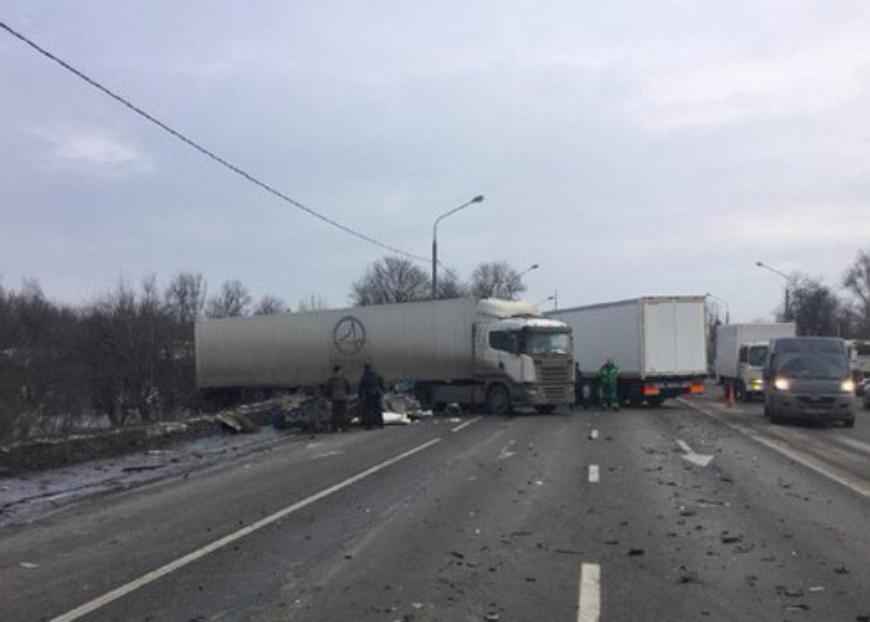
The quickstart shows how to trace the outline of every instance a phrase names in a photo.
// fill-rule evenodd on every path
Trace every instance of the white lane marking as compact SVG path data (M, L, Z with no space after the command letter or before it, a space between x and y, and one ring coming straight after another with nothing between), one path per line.
M855 439L839 434L834 434L830 436L839 442L859 451L870 454L870 443L868 443Z
M714 456L712 455L698 454L684 441L680 439L676 439L676 443L684 453L683 452L682 458L698 466L705 467L713 460Z
M591 483L598 483L600 479L600 475L599 466L593 464L589 465L588 472L588 481Z
M49 622L71 622L80 618L203 557L228 545L316 502L348 487L390 466L438 443L443 439L435 438L356 474L338 483L309 496L249 525L210 543L121 586L78 607L54 618Z
M592 429L589 434L589 438L592 440L597 440L599 435L599 431L596 429Z
M591 563L582 563L581 570L579 588L577 622L598 622L600 618L600 565Z
M451 432L457 432L470 425L480 420L482 418L478 416L463 423L451 429Z
M680 402L692 409L718 421L737 432L834 481L865 497L870 497L870 486L866 482L847 473L835 467L830 466L823 462L793 449L782 442L767 438L759 434L747 426L730 422L721 416L684 399L679 399Z
M346 453L342 450L331 450L323 452L310 456L309 455L309 460L315 460L342 454Z

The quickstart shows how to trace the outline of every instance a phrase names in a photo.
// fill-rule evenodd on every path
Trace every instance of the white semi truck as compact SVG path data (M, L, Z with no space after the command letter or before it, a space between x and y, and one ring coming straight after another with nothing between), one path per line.
M667 398L704 391L707 372L706 357L706 300L704 296L656 296L550 311L547 316L563 321L573 329L575 357L585 377L590 377L593 396L598 395L596 373L608 358L612 358L619 368L618 393L621 400L636 404L644 402L657 407Z
M764 389L763 369L769 341L781 337L795 337L795 323L747 323L722 325L717 328L716 349L716 373L720 383L727 389L732 391L735 398L742 401L750 401L754 396L762 397Z
M544 413L573 402L573 365L571 328L557 320L544 318L533 304L493 299L456 299L261 316L197 320L195 328L197 386L204 392L221 394L319 386L330 376L334 365L341 364L352 381L358 380L365 363L371 363L386 381L412 381L415 393L425 407L438 408L452 402L472 407L486 406L492 413L509 413L514 406L531 406Z

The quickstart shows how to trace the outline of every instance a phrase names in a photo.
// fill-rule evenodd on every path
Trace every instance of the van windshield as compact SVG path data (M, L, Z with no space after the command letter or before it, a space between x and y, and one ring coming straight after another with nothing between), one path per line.
M570 334L565 332L527 332L525 336L523 352L530 355L551 354L566 354L570 351L571 345Z
M793 378L822 379L838 380L848 376L849 370L848 358L842 348L836 342L822 341L790 341L777 346L774 364L774 370L777 375Z

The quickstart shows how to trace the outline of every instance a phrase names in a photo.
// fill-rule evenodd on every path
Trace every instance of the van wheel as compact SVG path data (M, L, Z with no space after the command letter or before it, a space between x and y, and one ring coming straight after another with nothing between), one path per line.
M776 424L780 424L784 421L779 415L777 411L776 407L772 406L768 408L769 412L769 416L771 423Z
M497 384L490 388L487 395L487 406L490 413L496 415L506 415L512 413L512 405L510 395L507 389L503 385Z

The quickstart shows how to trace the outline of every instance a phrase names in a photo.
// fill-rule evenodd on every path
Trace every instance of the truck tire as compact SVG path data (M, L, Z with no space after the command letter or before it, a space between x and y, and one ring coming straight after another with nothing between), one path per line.
M665 398L658 396L652 397L647 398L647 402L650 407L656 408L661 407L663 403Z
M850 428L854 427L855 421L855 415L853 414L850 418L844 421L844 427Z
M512 406L510 394L506 387L500 384L495 384L489 390L487 394L487 406L490 413L494 415L509 415L512 411Z

